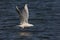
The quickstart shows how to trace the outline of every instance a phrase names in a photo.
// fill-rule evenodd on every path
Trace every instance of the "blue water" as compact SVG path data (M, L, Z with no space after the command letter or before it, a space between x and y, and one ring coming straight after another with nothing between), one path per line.
M59 40L60 38L60 10L59 12L60 8L59 4L60 6L59 2L60 2L59 0L31 0L33 1L29 0L30 1L25 0L21 1L23 0L6 0L8 1L4 0L0 0L0 40ZM34 25L34 26L29 28L25 28L23 29L15 25L19 25L19 17L17 12L16 11L16 7L15 9L16 5L20 8L18 9L22 9L25 3L27 3L29 8L29 14L30 12L29 16L30 14L29 23L30 23Z

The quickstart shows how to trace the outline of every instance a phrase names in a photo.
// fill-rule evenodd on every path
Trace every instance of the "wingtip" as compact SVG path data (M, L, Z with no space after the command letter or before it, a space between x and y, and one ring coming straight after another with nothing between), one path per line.
M18 9L18 6L15 7Z
M27 5L29 4L25 4L25 6Z

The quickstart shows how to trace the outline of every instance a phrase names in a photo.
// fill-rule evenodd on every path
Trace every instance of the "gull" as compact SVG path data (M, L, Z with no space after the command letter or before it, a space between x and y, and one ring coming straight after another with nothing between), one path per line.
M27 4L25 4L23 10L21 11L18 7L17 5L16 8L16 9L18 13L20 21L20 24L18 26L23 28L26 27L30 27L35 25L28 23L29 15L28 7Z

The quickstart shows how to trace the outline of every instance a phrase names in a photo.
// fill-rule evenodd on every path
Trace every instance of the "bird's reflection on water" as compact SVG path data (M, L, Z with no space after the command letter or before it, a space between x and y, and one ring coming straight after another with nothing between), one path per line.
M19 35L22 36L32 36L32 32L19 32Z
M24 39L28 40L29 39L34 40L38 40L42 39L47 40L49 39L48 35L49 34L45 35L39 32L18 32L18 33L20 37L20 39L21 39L25 40Z
M1 36L0 34L1 38L1 39L5 40L6 39L7 40L7 39L10 40L41 40L39 39L48 40L49 39L49 35L48 37L49 34L46 34L42 32L36 32L28 31L30 32L23 31L11 30L1 30ZM5 38L5 39L4 39L4 38Z

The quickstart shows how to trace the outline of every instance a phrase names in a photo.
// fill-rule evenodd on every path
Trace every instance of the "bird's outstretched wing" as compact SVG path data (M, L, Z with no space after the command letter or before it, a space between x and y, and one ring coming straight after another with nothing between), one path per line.
M22 24L24 20L24 18L19 8L17 7L19 6L16 6L16 10L18 13L20 21L20 24Z
M22 13L24 18L24 22L28 23L29 15L28 7L27 4L25 4L24 9L23 8Z
M19 16L22 16L20 9L19 10L18 6L16 6L16 11L18 12Z
M22 13L16 5L16 9L18 13L20 18L20 22L21 24L26 23L28 23L29 14L27 4L25 4L24 9L23 8Z

